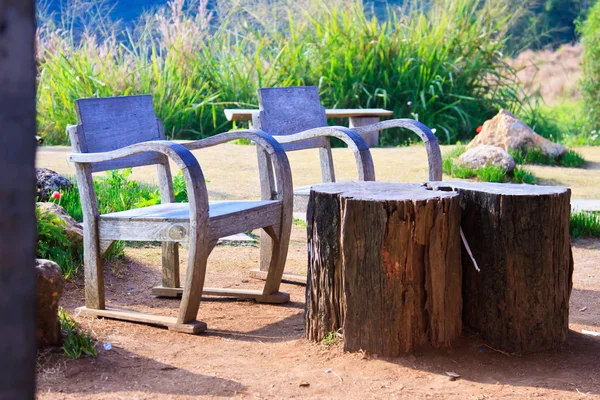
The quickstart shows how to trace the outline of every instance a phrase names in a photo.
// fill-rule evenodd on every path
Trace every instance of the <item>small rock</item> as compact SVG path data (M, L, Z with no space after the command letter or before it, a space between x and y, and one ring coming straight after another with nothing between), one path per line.
M561 156L566 150L565 146L552 142L536 133L516 116L505 110L501 110L494 118L485 122L481 131L469 144L466 149L470 149L482 145L491 145L501 147L506 150L517 150L536 149L541 151L548 156Z
M61 192L61 190L68 189L73 187L72 183L67 179L54 171L46 168L36 168L36 187L38 191L37 195L40 201L45 202L49 200L51 194L55 191Z
M69 240L75 246L83 246L83 229L82 225L70 216L64 209L64 208L57 204L49 202L37 202L37 206L40 210L50 212L54 214L58 217L65 222L65 228L64 232L66 236Z
M449 375L449 377L451 381L455 381L457 379L461 377L462 376L454 372L445 372L448 377Z
M481 145L469 149L458 158L458 163L473 169L478 169L490 165L500 166L509 173L513 171L515 167L515 162L512 156L507 151L500 147L489 145Z
M37 297L36 301L37 307L37 327L36 331L37 339L38 346L54 346L59 344L61 338L58 317L58 305L64 289L65 282L59 266L55 262L44 259L36 259L37 293Z
M310 385L310 383L306 381L303 381L299 382L298 386L301 387L309 387Z

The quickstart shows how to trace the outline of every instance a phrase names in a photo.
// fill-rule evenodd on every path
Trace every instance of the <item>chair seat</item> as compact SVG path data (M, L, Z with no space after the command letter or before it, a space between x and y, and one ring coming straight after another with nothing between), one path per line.
M99 231L101 240L139 240L186 241L189 229L189 203L169 203L118 212L99 215ZM273 225L279 220L281 211L281 202L276 200L253 200L247 201L237 200L229 201L214 201L209 203L209 235L211 240L250 230Z

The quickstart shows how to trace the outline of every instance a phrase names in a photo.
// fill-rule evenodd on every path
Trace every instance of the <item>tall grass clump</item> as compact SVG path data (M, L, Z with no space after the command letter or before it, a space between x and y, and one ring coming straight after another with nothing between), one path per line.
M600 128L600 2L596 2L589 12L586 20L580 24L578 28L581 35L581 39L583 47L582 70L582 76L581 85L583 96L584 114L591 127L588 136L594 137L593 141L597 141Z
M324 106L334 108L384 107L394 111L395 116L415 118L435 129L444 143L474 136L474 128L493 115L502 107L516 111L522 106L516 76L504 62L503 52L511 16L505 2L498 0L441 0L434 2L410 2L410 6L389 10L384 17L376 18L357 0L348 1L330 0L220 1L210 11L205 0L172 0L164 7L144 16L133 27L123 28L109 20L99 24L98 12L90 22L90 11L77 14L78 25L45 18L38 31L38 129L49 144L66 143L65 127L76 120L72 102L78 98L149 93L153 95L157 114L162 120L168 137L194 139L209 136L232 128L221 110L226 107L257 107L256 89L260 87L303 85L319 85ZM400 133L382 144L404 143L411 137ZM65 3L75 7L84 0Z
M570 223L570 229L572 237L582 237L587 236L596 237L600 237L600 213L596 212L586 211L580 211L571 214Z

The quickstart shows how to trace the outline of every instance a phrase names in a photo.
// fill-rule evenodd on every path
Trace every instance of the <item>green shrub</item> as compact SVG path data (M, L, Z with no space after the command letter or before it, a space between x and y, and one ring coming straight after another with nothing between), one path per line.
M500 106L518 112L522 105L516 75L505 63L503 52L511 11L503 2L474 0L443 0L391 10L383 18L372 17L359 1L344 2L330 0L291 5L282 1L252 3L252 7L219 8L219 16L211 22L210 11L194 2L183 8L165 8L143 19L130 31L88 29L87 34L79 36L71 30L70 20L64 26L41 22L38 52L39 80L37 97L39 130L48 144L66 143L65 126L76 121L72 102L77 98L148 93L153 95L157 114L163 121L168 138L197 139L230 129L233 125L226 121L222 110L226 107L253 107L257 105L256 91L258 87L302 85L319 85L324 106L337 108L382 107L393 109L395 117L414 117L436 130L444 143L472 137L477 126L495 114ZM415 135L400 131L385 136L388 144L404 143ZM77 23L113 27L111 21L86 20L81 15Z
M600 237L600 214L596 212L584 211L576 212L571 214L570 223L571 236L575 237L582 237L587 236Z
M79 324L61 307L59 306L58 317L62 333L64 335L62 347L65 355L70 359L78 359L84 355L95 357L97 355L96 344L90 333L82 333Z
M58 217L54 213L47 211L43 211L36 207L37 228L36 249L36 257L52 260L58 264L65 279L69 279L77 274L82 264L83 258L83 249L79 246L74 245L66 236L64 232L66 224Z
M96 177L94 180L94 187L97 197L99 212L103 214L159 204L160 202L160 193L158 187L148 184L141 183L128 179L132 172L132 168L120 170L108 171L105 177ZM64 207L68 214L78 221L82 221L83 217L77 183L73 179L69 179L73 182L73 188L64 191L59 204ZM185 181L180 171L173 179L173 185L176 202L184 202L188 199Z

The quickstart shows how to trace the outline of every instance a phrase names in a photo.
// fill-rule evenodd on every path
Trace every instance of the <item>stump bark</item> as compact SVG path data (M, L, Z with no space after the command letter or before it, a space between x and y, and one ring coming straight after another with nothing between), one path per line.
M462 217L462 228L481 272L476 271L469 256L463 252L463 320L466 325L475 330L495 348L508 352L529 353L553 348L564 342L568 331L569 301L572 285L573 263L570 242L570 190L565 188L524 185L459 182L431 182L430 187L445 190L455 190L460 193L463 210Z
M448 346L461 332L462 325L460 223L459 195L454 192L431 191L417 185L370 182L352 182L317 185L311 189L307 218L309 262L306 296L306 331L308 340L321 341L330 332L342 331L345 351L363 350L385 356L394 356L412 351L419 346L428 344L434 347Z

